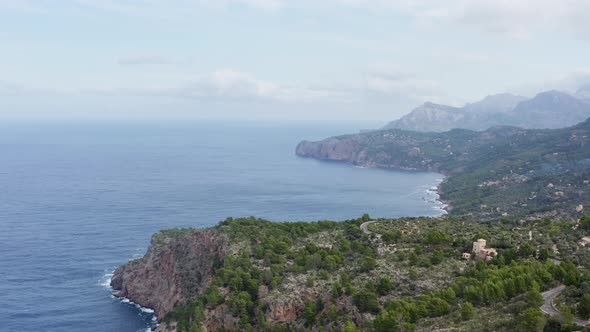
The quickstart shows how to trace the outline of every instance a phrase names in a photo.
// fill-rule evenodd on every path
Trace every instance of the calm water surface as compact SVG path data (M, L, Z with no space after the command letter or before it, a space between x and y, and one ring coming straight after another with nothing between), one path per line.
M129 259L143 255L152 234L162 228L210 226L229 216L255 216L278 220L341 220L358 217L366 212L373 216L440 215L440 205L433 202L434 195L427 190L441 180L439 174L398 172L358 168L348 164L326 163L295 157L293 148L302 139L316 139L357 130L359 124L337 125L269 125L202 123L87 123L63 124L0 124L0 298L0 331L144 331L151 323L151 315L111 297L107 285L109 273Z

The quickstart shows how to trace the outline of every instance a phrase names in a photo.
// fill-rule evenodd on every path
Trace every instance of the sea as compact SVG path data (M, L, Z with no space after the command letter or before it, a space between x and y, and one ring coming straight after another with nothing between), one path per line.
M109 284L113 269L131 259L140 257L145 253L152 234L163 228L211 226L228 217L253 216L281 221L347 220L368 213L373 217L432 216L443 214L434 189L443 178L440 174L424 172L403 172L357 167L348 163L325 162L297 157L294 152L296 144L302 139L315 140L344 133L353 133L364 127L359 123L229 123L198 121L99 121L82 120L66 122L0 122L0 331L130 331L145 331L155 325L153 311L112 296Z

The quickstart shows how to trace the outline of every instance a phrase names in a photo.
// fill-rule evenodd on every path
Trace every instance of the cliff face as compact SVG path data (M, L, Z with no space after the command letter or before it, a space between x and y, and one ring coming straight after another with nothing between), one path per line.
M212 279L215 266L222 262L226 255L227 236L213 231L196 231L192 230L177 234L158 233L152 239L149 249L143 258L131 261L116 270L111 281L111 286L117 291L114 295L125 297L144 307L153 308L158 317L162 318L173 309L175 305L180 305L195 297L207 289Z
M344 161L359 162L358 153L360 149L360 142L354 137L351 137L342 139L333 138L327 139L318 144L318 142L301 141L296 148L296 154L305 157L311 157L324 160Z

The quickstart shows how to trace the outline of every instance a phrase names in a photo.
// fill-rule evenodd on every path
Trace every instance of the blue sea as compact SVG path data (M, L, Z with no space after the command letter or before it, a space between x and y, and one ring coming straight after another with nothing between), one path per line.
M360 124L274 124L195 122L101 122L82 121L65 123L2 123L0 129L0 331L144 331L154 323L149 311L112 297L108 285L110 274L119 265L144 254L152 234L162 228L211 226L229 216L257 216L279 221L343 220L358 217L365 213L378 217L441 215L441 205L435 202L436 196L430 189L441 181L442 175L422 172L400 172L360 168L346 163L332 163L300 158L294 155L295 145L302 139L312 140L359 130Z

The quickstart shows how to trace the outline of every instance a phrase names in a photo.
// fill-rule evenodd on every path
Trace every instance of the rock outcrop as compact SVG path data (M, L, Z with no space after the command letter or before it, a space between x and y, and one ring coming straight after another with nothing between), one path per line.
M170 232L164 231L153 236L148 250L143 258L131 261L121 266L115 271L110 285L116 290L115 295L125 297L142 306L154 309L158 318L164 318L176 305L180 305L202 293L210 285L214 272L215 267L222 263L226 255L227 236L221 233L210 230L203 231L187 230L186 231Z
M356 137L352 136L352 137L340 139L336 138L332 138L321 141L321 145L316 142L302 141L296 148L296 154L305 157L313 157L318 159L340 161L345 161L358 162L358 152L360 149L360 142Z

